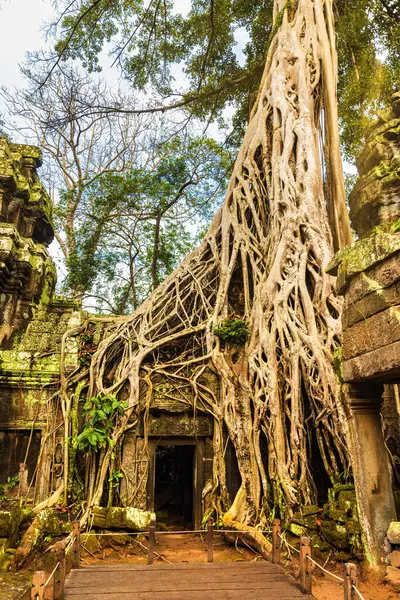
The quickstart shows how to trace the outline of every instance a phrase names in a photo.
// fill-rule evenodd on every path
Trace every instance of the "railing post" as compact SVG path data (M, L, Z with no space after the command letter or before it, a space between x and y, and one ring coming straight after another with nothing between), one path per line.
M353 585L356 585L357 579L357 568L355 564L351 563L346 563L344 567L344 600L355 600L355 593Z
M306 594L311 594L312 585L311 572L311 564L307 557L307 556L311 556L310 538L306 537L300 537L300 581L301 591Z
M207 529L207 562L209 563L213 562L213 538L214 520L211 516L208 520Z
M55 573L54 578L54 600L62 600L64 593L64 585L66 573L65 543L64 541L60 542L56 542L55 547L56 556L56 560L60 563Z
M272 536L272 562L275 564L280 564L281 560L281 541L280 537L281 533L281 522L278 518L273 521Z
M80 527L79 522L73 522L73 529L72 533L73 537L72 552L72 568L76 569L80 567Z
M31 600L44 600L45 589L44 585L47 579L45 571L37 571L33 573L32 580L31 596Z
M150 523L149 531L148 548L148 564L152 564L153 563L154 555L156 544L156 518L152 516Z

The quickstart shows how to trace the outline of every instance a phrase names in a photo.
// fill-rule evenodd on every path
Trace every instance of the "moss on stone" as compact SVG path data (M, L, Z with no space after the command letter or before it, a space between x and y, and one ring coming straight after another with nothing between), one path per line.
M339 494L338 499L338 503L341 510L349 513L356 514L357 507L357 503L355 491L351 490L342 490Z
M343 367L342 362L343 346L338 346L335 350L333 354L333 368L337 379L339 384L342 385L344 380L343 377Z
M303 537L301 536L307 535L307 530L305 527L293 522L290 522L287 527L287 530L294 535L298 537Z
M311 545L314 550L318 550L320 554L324 554L329 553L335 550L334 546L323 540L318 534L314 534L311 538Z
M94 507L92 511L93 516L92 527L99 527L109 529L115 528L118 529L125 529L136 531L145 531L149 526L152 515L151 512L132 507Z
M398 219L393 223L392 223L391 227L391 231L395 233L400 232L400 219Z
M338 549L347 549L349 545L348 533L345 526L336 523L332 521L326 521L322 523L321 531L322 535L325 541L331 544Z
M400 251L400 236L396 233L390 230L392 224L381 226L375 228L368 237L359 240L339 251L332 259L327 268L327 272L338 276L338 288L341 292L350 278L366 271L377 263Z
M357 536L361 534L361 529L358 520L354 519L347 519L345 523L348 533L353 535L357 535Z
M291 519L294 524L297 524L309 530L317 530L318 526L316 520L316 515L309 515L307 516L300 513L295 513Z

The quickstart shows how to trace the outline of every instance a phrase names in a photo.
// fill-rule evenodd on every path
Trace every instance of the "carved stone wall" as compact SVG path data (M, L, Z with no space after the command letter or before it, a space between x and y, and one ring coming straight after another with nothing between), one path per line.
M37 305L44 294L49 299L54 291L56 276L54 265L46 249L52 240L54 235L52 224L52 208L49 196L40 182L36 171L42 162L41 152L37 147L10 143L4 138L0 138L0 316L0 344L11 340L14 333L20 329L32 316L32 305Z
M385 558L385 536L389 523L396 517L393 493L393 477L396 473L395 457L399 447L398 408L398 388L390 385L400 383L400 93L396 93L388 110L380 113L367 138L366 145L357 163L359 178L349 198L352 226L360 238L336 254L327 271L337 276L337 290L344 297L343 322L342 374L344 382L343 390L350 407L350 426L352 445L352 459L357 497L363 531L365 553L371 565ZM387 450L390 441L394 455L388 455ZM382 427L382 417L387 438L385 443ZM385 384L386 388L385 401L382 397Z

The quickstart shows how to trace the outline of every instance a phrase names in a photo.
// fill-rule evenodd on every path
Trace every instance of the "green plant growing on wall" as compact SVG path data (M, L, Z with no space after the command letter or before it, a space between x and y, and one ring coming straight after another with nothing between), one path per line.
M113 488L114 488L118 487L120 480L121 479L122 479L124 475L123 474L121 471L113 471L110 477L109 478L109 482Z
M8 499L7 492L12 490L19 482L19 478L18 474L13 476L8 476L7 478L7 482L4 484L0 484L0 501L3 501Z
M93 340L94 336L93 332L89 331L86 331L79 336L79 340L80 346L78 353L79 360L81 366L85 367L90 365L91 359L93 355L97 348L97 344L94 344Z
M6 488L4 484L0 484L0 502L7 499Z
M128 405L125 401L117 399L114 395L105 395L89 398L85 403L83 407L83 414L85 425L82 431L75 440L75 444L78 449L86 452L91 450L95 452L112 444L112 440L110 435L114 428L117 416L123 416Z
M232 316L222 321L222 323L213 329L214 334L220 338L222 342L240 346L245 344L249 333L249 329L247 323L237 316Z

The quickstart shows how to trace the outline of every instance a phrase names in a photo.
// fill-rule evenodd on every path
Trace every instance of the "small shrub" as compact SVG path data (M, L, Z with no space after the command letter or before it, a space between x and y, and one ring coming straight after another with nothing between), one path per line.
M249 334L248 326L246 322L237 316L233 316L227 318L219 325L213 329L215 335L216 335L220 338L222 342L240 346L245 344Z
M97 344L94 344L94 332L88 331L79 335L79 345L78 356L81 367L86 367L90 366L91 360L93 355L97 349Z
M112 440L110 436L115 424L116 417L124 414L125 410L128 406L126 401L120 400L113 395L104 395L106 396L94 397L87 400L83 407L83 416L85 420L85 425L83 430L76 438L74 445L81 450L86 451L92 450L96 452L100 449L112 444Z

